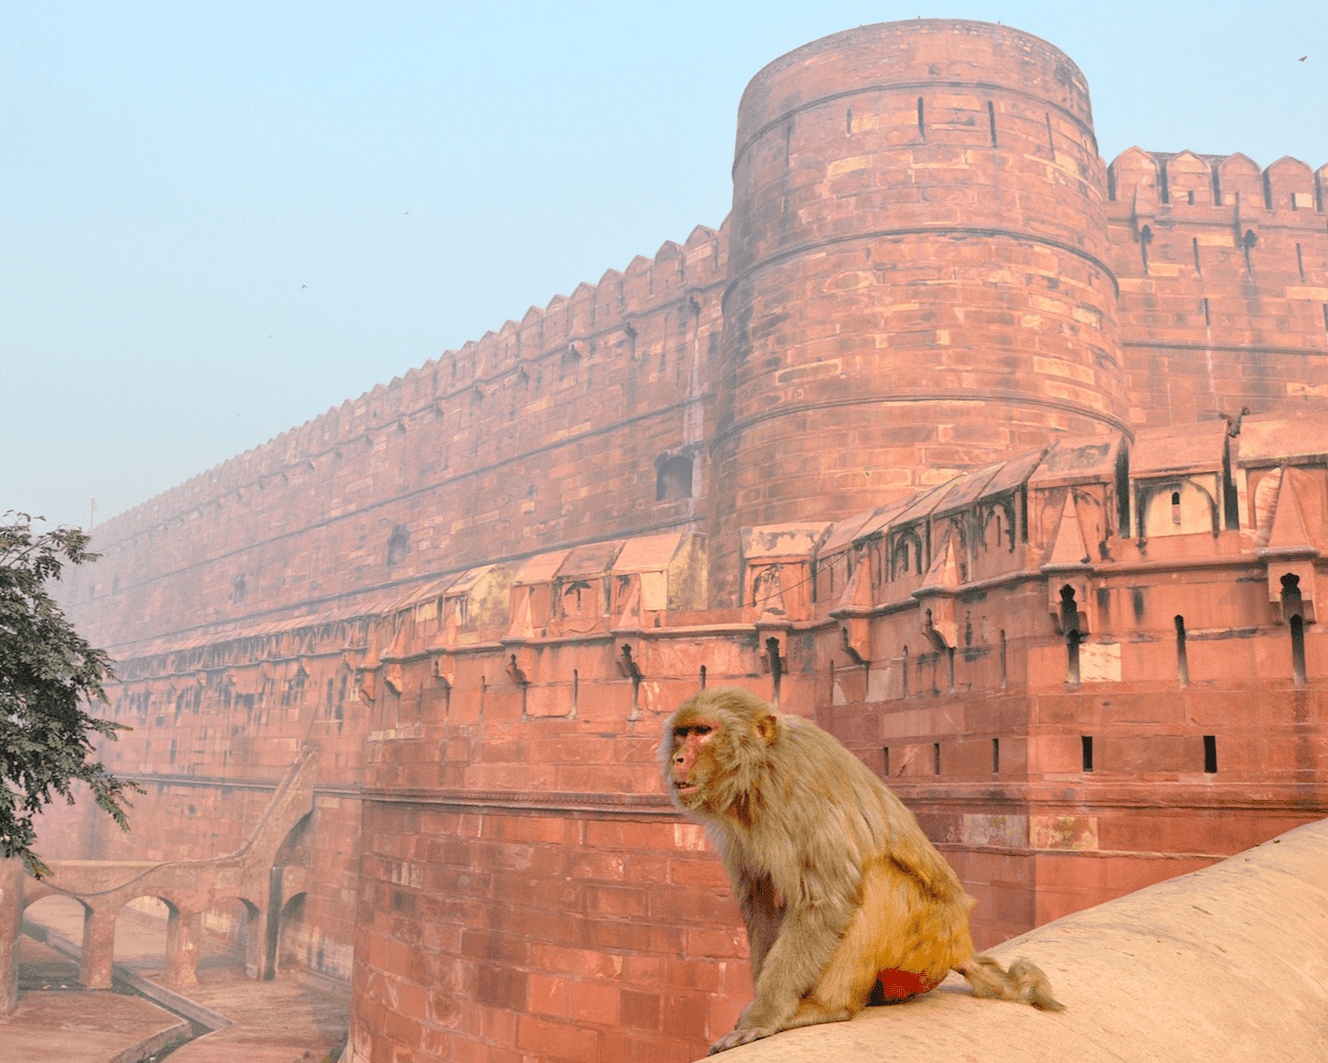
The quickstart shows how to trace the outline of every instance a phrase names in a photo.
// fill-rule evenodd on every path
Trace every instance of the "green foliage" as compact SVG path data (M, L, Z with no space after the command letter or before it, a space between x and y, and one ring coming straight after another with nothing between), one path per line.
M85 782L98 805L126 830L127 793L143 791L135 783L114 778L93 756L93 735L114 739L125 726L88 714L91 701L105 701L102 680L113 677L110 658L79 636L45 588L48 582L59 578L64 564L83 564L100 556L86 551L89 535L75 528L63 527L35 533L30 515L10 512L0 516L0 856L22 858L28 870L39 877L50 872L32 849L36 838L32 817L59 794L73 804L72 782Z

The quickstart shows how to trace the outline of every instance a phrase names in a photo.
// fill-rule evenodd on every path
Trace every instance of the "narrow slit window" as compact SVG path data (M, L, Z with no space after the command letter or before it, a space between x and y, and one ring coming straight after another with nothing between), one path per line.
M992 147L998 147L994 102L989 100L987 106L991 144Z
M890 775L890 751L888 746L883 746L883 777L888 779Z
M939 742L933 744L934 774L938 776L941 772L941 747Z
M1202 273L1201 267L1199 247L1197 236L1192 239L1192 250L1195 270L1197 275Z
M1293 675L1296 685L1303 685L1306 681L1306 663L1304 638L1303 595L1299 585L1299 577L1291 572L1281 577L1281 601L1283 614L1288 624L1291 642Z
M1066 639L1067 655L1067 684L1077 685L1080 683L1080 646L1081 636L1079 628L1079 614L1074 589L1068 584L1061 588L1061 625Z
M992 738L992 774L999 774L1000 770L1000 751L999 738Z
M1176 648L1178 680L1182 686L1188 684L1189 680L1185 624L1183 616L1177 614L1174 619L1176 635Z
M1093 747L1093 736L1081 736L1082 764L1082 770L1086 773L1090 773L1094 771Z
M699 671L699 677L700 689L704 691L706 689L707 679L707 670L706 666L702 665Z
M1007 666L1007 640L1005 631L1002 629L999 635L999 666L1000 688L1004 689L1007 684L1008 675Z
M1203 735L1204 759L1204 772L1207 774L1217 774L1217 757L1216 736L1212 735Z
M919 136L925 138L924 103L923 97L919 96L917 99L917 124Z
M767 654L770 661L770 671L772 686L772 695L770 700L774 706L778 708L781 685L781 680L784 662L779 653L780 647L778 639L769 637L766 641ZM640 681L634 679L634 684Z
M1292 648L1293 679L1297 685L1304 685L1306 681L1306 666L1303 618L1299 615L1292 615L1289 624Z

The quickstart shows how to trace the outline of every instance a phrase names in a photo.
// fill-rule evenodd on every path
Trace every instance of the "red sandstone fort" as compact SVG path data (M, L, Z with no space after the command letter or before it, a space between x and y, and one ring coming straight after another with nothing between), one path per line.
M731 218L632 262L106 523L93 543L105 556L65 585L73 619L120 663L107 712L134 730L103 752L111 768L144 784L127 836L88 805L50 816L42 838L46 858L196 862L191 883L173 863L89 904L87 948L105 942L119 906L146 892L170 902L172 978L189 983L204 909L239 898L250 921L254 973L296 966L351 982L353 1063L533 1058L554 1061L691 1060L731 1024L750 994L742 924L706 838L668 805L653 762L663 716L701 686L740 685L821 722L897 789L974 895L978 946L1215 860L1328 812L1328 646L1316 616L1317 580L1328 546L1328 166L1132 148L1107 165L1098 155L1085 77L1055 46L1001 25L923 19L864 27L808 44L759 71L739 103ZM110 958L84 958L94 982Z

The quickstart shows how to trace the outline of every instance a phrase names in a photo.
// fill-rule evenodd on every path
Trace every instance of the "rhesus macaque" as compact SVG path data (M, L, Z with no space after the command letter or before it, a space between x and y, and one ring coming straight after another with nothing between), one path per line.
M754 695L738 689L715 689L691 697L671 717L661 749L661 763L676 806L706 826L719 847L748 931L755 995L732 1031L711 1045L712 1054L795 1027L849 1019L865 1005L906 998L935 988L953 968L969 980L975 995L1024 1002L1045 1010L1061 1010L1042 971L1022 958L1005 971L991 957L974 956L967 917L974 900L898 798L838 741L807 719L780 713Z

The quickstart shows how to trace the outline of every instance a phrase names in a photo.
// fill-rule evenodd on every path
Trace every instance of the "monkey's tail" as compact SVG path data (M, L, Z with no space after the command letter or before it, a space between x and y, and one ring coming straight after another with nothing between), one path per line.
M970 984L975 996L1025 1003L1043 1011L1060 1011L1065 1007L1052 996L1048 979L1044 972L1034 964L1022 958L1013 962L1007 971L988 955L977 955L955 968Z

